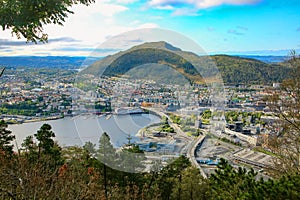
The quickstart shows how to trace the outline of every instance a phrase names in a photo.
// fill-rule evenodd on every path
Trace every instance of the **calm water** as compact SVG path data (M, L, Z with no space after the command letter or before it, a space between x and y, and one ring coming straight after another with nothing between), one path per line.
M68 117L62 119L42 122L37 122L20 124L16 125L9 125L8 127L13 133L16 137L18 146L20 147L22 142L26 136L35 134L40 127L45 123L50 124L56 136L54 140L57 140L61 146L82 145L88 141L98 144L100 136L103 132L107 132L110 135L112 143L117 147L121 146L127 142L127 138L129 134L133 137L133 141L137 141L139 139L133 136L142 128L150 124L159 122L161 120L157 116L149 114L140 114L136 115L118 115L120 116L112 115L108 120L106 116L96 117L98 116L81 116L72 118Z

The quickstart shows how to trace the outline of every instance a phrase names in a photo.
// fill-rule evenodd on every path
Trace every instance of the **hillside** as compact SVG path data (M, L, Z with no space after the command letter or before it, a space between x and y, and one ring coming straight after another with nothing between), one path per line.
M242 58L234 56L220 55L212 56L216 63L218 68L222 74L223 80L226 83L234 84L243 83L247 84L251 83L258 84L269 84L275 82L280 82L288 76L288 72L290 68L277 64L268 64L254 59L246 58Z
M199 56L193 53L184 51L165 42L154 42L150 43L146 43L101 59L88 67L82 73L92 74L97 75L116 76L126 75L132 78L150 78L156 80L160 80L171 79L176 82L177 78L181 82L180 76L184 77L190 81L195 82L202 82L203 78L209 80L213 78L220 72L225 84L238 84L242 83L247 84L269 84L275 82L279 82L286 78L289 70L291 70L288 67L274 63L266 63L250 58L243 58L236 56L221 55L207 56ZM169 67L162 67L162 65L167 66Z
M176 48L169 44L164 42L155 42L151 43L144 43L144 44L133 47L125 51L121 51L113 55L110 55L104 58L97 61L81 72L84 73L97 75L101 75L103 74L105 69L114 61L118 58L133 51L141 49L157 49L169 51L182 51L178 48ZM146 55L145 55L146 57L148 56Z

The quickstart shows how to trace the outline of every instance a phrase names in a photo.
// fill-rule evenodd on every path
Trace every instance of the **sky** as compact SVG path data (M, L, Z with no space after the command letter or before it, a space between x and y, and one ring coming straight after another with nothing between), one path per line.
M290 50L294 49L300 53L300 0L96 0L96 3L89 6L77 5L71 8L76 14L70 14L63 26L55 25L48 25L44 27L45 32L49 35L49 40L47 44L34 44L26 43L26 39L18 39L8 30L4 31L0 30L0 56L13 56L26 55L49 56L89 56L103 43L113 37L130 31L145 28L157 28L170 30L183 35L197 43L207 54L226 54L235 55L239 54L250 55L286 55ZM104 56L111 53L111 49L107 49L97 55Z

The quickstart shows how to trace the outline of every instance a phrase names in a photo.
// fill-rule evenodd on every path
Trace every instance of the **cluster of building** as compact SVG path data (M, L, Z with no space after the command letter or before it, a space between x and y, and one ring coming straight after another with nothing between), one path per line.
M71 114L72 110L72 103L71 94L74 89L71 83L71 77L63 76L51 76L31 73L27 73L25 78L22 73L16 73L13 75L4 75L1 79L0 87L1 95L0 101L2 118L14 120L19 122L44 117L56 117ZM31 117L24 118L23 115Z
M20 104L22 102L28 102L36 110L34 117L62 116L79 114L87 112L91 113L113 112L115 108L126 107L154 107L159 108L166 112L175 112L180 115L184 116L193 114L199 117L206 110L210 109L214 106L211 97L211 89L204 85L195 84L193 85L184 84L186 85L163 84L148 80L130 80L125 78L97 77L90 75L83 75L74 81L74 74L63 75L55 74L51 75L47 74L31 73L26 72L26 78L21 75L25 72L19 72L12 75L7 75L2 78L0 86L1 94L0 104L3 106ZM273 94L269 87L259 85L251 86L238 85L240 86L224 86L224 107L225 111L257 112L258 111L266 112L270 110L267 105L262 99L267 95ZM245 128L242 122L236 121L235 124L227 124L228 129L248 135L254 134L259 132L256 126ZM0 113L4 115L10 113Z

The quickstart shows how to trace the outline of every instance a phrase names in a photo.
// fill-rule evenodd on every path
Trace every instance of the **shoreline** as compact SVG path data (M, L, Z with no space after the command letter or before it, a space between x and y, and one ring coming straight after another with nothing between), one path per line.
M46 121L62 119L66 117L67 116L58 116L44 117L29 119L23 119L29 117L27 116L19 116L19 118L17 117L13 117L13 114L11 119L4 119L9 117L8 116L4 117L2 117L2 121L3 120L8 124L12 125L17 124L29 123L36 122Z
M90 113L84 113L72 115L61 115L45 117L34 117L19 115L2 115L0 116L1 120L3 120L8 124L12 125L16 124L20 124L29 123L46 121L62 119L67 117L76 118L82 116L87 116L91 115L100 116L104 116L108 117L105 119L108 119L114 115L120 116L125 115L126 115L146 114L150 112L131 113L125 114L118 114L111 112L107 112L105 113L98 114ZM27 118L32 118L30 119L25 119Z
M161 122L157 122L157 123L150 124L140 129L135 135L137 137L145 137L143 136L144 134L144 133L147 129L152 127L161 125Z
M147 110L144 110L143 108L142 112L134 113L119 114L112 112L94 113L85 113L65 115L60 115L45 117L34 117L22 115L6 115L4 114L0 115L0 119L4 120L7 124L19 124L37 122L53 120L62 119L66 117L70 117L75 118L81 116L87 115L91 115L100 116L107 115L108 119L113 115L127 115L144 114L148 114L146 113L157 115L155 116L159 116L155 113L151 113Z

